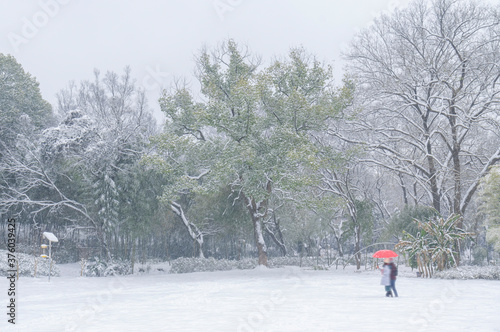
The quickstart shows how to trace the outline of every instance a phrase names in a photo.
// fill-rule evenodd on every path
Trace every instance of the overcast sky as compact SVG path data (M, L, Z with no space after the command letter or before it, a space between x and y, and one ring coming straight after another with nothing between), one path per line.
M124 67L129 65L137 82L147 90L152 108L158 110L157 100L161 87L168 87L175 77L186 77L193 80L194 57L203 45L214 46L228 38L233 38L239 43L248 45L252 52L262 56L264 60L286 55L291 46L302 46L322 60L333 64L339 83L343 65L340 58L341 49L349 43L355 32L367 26L372 19L382 11L389 11L396 7L405 7L409 0L180 0L0 0L0 53L13 55L22 66L38 80L43 97L55 106L57 92L66 86L71 79L77 82L92 78L94 67L104 72L110 70L121 73Z

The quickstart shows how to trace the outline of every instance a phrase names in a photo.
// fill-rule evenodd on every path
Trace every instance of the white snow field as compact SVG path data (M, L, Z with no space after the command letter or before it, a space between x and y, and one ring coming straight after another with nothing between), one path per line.
M357 273L351 270L312 271L295 267L184 274L169 274L161 272L123 277L91 278L79 277L76 264L73 268L61 267L62 277L53 277L49 283L47 278L21 278L17 283L16 326L7 322L7 279L3 277L0 284L3 313L0 325L0 331L58 332L67 331L236 331L409 331L500 331L500 282L483 280L448 280L415 278L400 276L396 282L400 298L386 298L380 282L380 274L376 271Z

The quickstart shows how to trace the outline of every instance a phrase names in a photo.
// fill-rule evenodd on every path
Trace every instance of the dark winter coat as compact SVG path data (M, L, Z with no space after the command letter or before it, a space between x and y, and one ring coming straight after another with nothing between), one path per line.
M392 280L396 280L397 273L397 269L396 265L392 262L388 264L391 270L390 275L390 279Z

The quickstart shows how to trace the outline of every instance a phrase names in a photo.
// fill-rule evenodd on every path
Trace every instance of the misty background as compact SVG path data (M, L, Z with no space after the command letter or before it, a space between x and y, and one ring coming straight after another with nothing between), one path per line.
M239 43L248 46L253 53L262 56L263 61L285 56L291 47L302 46L321 60L334 65L335 81L339 84L343 75L341 53L356 32L366 27L379 13L408 5L408 0L307 1L295 0L280 1L248 0L192 0L150 1L48 0L22 1L0 0L0 52L12 55L38 80L43 97L55 107L57 92L66 87L69 81L79 81L93 78L93 70L121 72L125 66L130 66L136 82L146 90L150 106L154 108L157 119L162 119L157 100L163 88L168 88L176 78L185 78L193 82L194 57L204 45L210 48L231 37Z

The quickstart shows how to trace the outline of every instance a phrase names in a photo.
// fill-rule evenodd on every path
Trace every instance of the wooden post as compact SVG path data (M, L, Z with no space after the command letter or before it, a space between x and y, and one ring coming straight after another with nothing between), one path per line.
M50 281L52 266L51 249L51 243L52 243L49 239L49 275L48 279L49 283Z

